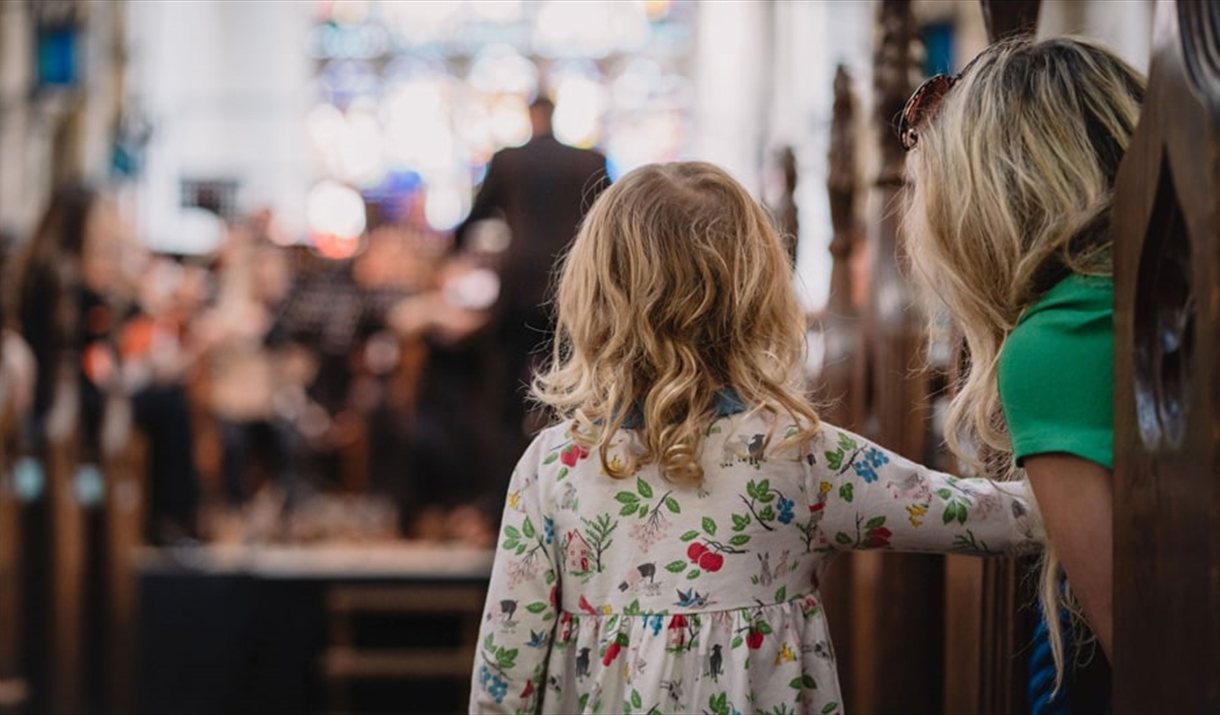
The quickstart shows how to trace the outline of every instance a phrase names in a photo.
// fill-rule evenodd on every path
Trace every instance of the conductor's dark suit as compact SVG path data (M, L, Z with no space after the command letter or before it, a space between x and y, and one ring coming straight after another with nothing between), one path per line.
M545 306L556 258L564 251L576 233L582 216L608 182L605 157L601 153L564 145L549 134L536 136L523 146L504 149L494 155L468 218L455 232L460 245L470 224L502 212L512 236L501 266L501 290L495 315L505 352L509 394L507 418L510 428L521 424L525 413L522 383L528 380L531 354L548 339L554 324L550 309Z

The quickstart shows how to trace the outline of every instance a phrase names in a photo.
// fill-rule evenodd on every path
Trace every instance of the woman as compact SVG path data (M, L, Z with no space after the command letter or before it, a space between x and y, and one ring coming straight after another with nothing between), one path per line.
M947 427L948 444L958 457L979 467L981 453L1012 474L1025 470L1044 516L1051 543L1044 561L1043 609L1051 614L1066 606L1076 624L1083 617L1107 657L1111 652L1113 397L1113 300L1110 212L1115 177L1137 121L1146 80L1112 53L1083 39L1059 38L1038 42L1025 39L1000 43L983 52L957 77L932 77L913 95L901 117L900 134L908 153L907 173L911 191L905 217L907 252L916 274L942 302L965 335L971 361L951 406ZM1059 686L1064 675L1064 638L1057 618L1048 621ZM1067 588L1059 589L1060 568L1066 576Z

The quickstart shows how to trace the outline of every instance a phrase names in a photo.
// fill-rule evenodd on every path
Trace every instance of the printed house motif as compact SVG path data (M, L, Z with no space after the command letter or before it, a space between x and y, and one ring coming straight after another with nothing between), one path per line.
M671 619L668 629L668 646L671 648L682 648L685 644L686 630L688 626L688 621L685 615L681 614L676 614Z
M592 549L579 531L573 530L568 533L566 541L565 555L568 572L587 572L591 570Z

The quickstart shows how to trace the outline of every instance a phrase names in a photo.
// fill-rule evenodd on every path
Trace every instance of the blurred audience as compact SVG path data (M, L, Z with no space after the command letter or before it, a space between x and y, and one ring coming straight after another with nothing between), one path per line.
M149 502L148 538L155 542L176 542L194 537L198 492L187 403L182 380L183 364L178 332L141 308L138 288L146 257L128 231L114 203L86 184L73 182L58 187L34 232L10 262L7 301L17 328L31 348L37 367L28 436L31 448L45 449L58 427L49 421L59 385L77 383L79 460L96 463L102 457L101 430L108 407L129 398L135 423L148 438Z

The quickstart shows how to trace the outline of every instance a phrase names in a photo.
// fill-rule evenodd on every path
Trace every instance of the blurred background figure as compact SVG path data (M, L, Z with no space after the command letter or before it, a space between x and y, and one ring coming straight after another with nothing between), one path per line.
M555 104L543 95L529 105L531 139L522 146L503 149L493 156L467 219L455 231L456 245L461 248L471 225L498 215L508 224L509 241L500 263L501 288L494 310L494 331L505 358L503 385L503 423L512 451L522 452L537 425L526 424L528 408L525 387L531 381L534 365L545 358L554 328L554 314L547 302L555 261L573 239L583 214L609 182L605 156L597 151L567 146L555 138L553 123Z
M289 484L289 439L282 421L277 417L276 404L292 386L294 373L286 358L268 345L267 338L276 314L286 294L291 280L284 250L267 238L273 219L270 209L259 210L229 231L213 265L216 288L212 303L197 319L198 340L206 347L207 363L208 405L220 450L220 466L224 503L231 511L245 505L256 483L255 471L277 489L286 490Z

